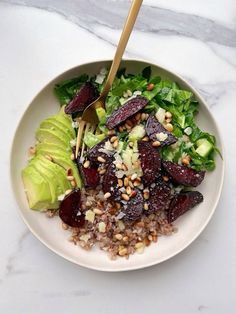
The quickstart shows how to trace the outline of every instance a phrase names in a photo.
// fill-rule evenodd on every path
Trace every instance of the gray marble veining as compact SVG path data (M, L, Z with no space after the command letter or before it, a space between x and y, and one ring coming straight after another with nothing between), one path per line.
M137 21L136 28L141 31L146 32L174 36L182 36L194 38L206 42L212 42L231 47L236 47L236 24L233 29L210 19L195 15L178 12L154 6L149 6L144 3L140 12L140 16ZM121 29L131 1L91 0L80 0L74 1L54 0L50 1L46 0L5 0L7 2L31 6L56 12L61 14L70 20L96 34L96 26L105 26L111 29Z

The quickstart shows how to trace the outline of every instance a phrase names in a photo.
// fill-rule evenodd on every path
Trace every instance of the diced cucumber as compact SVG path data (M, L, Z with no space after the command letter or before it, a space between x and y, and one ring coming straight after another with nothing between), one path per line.
M211 143L207 140L203 138L201 139L199 139L196 143L197 147L196 151L199 155L203 157L207 157L207 156L211 151L213 148L213 144Z
M143 125L139 124L140 125L137 125L133 128L129 134L129 140L133 142L137 141L138 140L139 140L144 137L145 133L145 129Z

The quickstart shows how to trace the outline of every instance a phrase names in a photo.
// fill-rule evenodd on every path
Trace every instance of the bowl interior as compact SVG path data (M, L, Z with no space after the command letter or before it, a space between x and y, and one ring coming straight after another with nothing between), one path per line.
M68 242L69 232L62 229L59 218L48 219L45 215L29 209L24 192L21 177L21 169L27 164L27 152L29 147L35 144L34 133L42 119L58 112L60 106L53 93L53 88L56 82L76 76L83 73L94 74L98 73L102 67L109 67L111 61L100 61L81 65L67 71L56 78L43 88L30 104L23 116L16 131L11 154L11 175L13 191L19 208L24 221L35 236L49 248L56 253L73 262L89 268L106 271L116 271L136 269L145 267L159 263L173 256L181 251L186 247L197 237L207 224L213 214L219 198L222 186L224 166L222 161L219 156L216 156L216 168L213 172L207 173L206 178L198 189L204 196L204 202L194 209L190 211L176 221L176 225L179 229L177 233L169 237L161 237L158 242L145 249L144 254L136 254L127 259L119 258L115 261L109 260L107 254L95 248L88 252ZM222 151L222 145L218 129L214 120L204 101L196 91L186 82L176 75L156 65L152 65L152 73L177 82L181 87L192 91L195 95L200 104L200 109L197 118L198 125L204 130L214 134L216 136L218 148ZM126 67L128 72L135 74L139 72L146 66L151 64L142 61L130 60L124 60L121 65Z

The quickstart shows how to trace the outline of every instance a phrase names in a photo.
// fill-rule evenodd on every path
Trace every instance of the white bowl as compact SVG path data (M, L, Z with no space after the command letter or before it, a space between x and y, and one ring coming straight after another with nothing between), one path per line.
M22 118L17 128L12 146L11 159L11 176L13 191L22 217L24 221L33 234L52 251L70 261L85 267L102 271L124 271L137 269L147 267L164 261L179 253L195 240L207 225L213 214L218 203L223 183L224 169L224 164L220 157L216 154L216 169L212 172L208 172L205 179L198 189L204 196L204 202L178 219L175 224L178 228L178 232L170 237L160 237L158 241L145 249L143 255L135 254L127 260L123 258L119 258L115 261L111 261L105 253L97 248L93 248L90 253L68 242L69 232L62 229L59 217L49 219L43 214L29 209L25 195L21 178L21 169L26 165L28 148L34 144L35 140L34 136L35 131L42 119L58 112L59 108L59 104L53 93L53 86L58 82L85 73L92 75L98 73L101 68L110 66L111 61L99 61L80 65L65 72L46 85L36 96L29 105ZM152 65L152 73L176 82L183 88L192 91L199 102L199 113L197 117L197 122L200 127L216 136L217 145L221 152L223 151L222 142L217 125L205 102L196 90L187 82L175 74L159 66L142 61L134 60L124 60L121 65L126 67L128 72L135 74L139 72L148 65Z

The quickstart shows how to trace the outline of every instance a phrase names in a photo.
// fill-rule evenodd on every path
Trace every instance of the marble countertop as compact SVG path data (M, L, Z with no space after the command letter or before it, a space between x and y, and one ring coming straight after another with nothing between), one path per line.
M236 2L232 0L168 0L146 0L127 48L126 56L147 59L175 71L191 82L207 100L211 111L219 124L224 138L226 162L227 166L223 193L216 211L209 225L194 243L179 255L164 263L148 269L126 273L100 273L79 267L64 260L48 250L30 233L18 215L10 186L9 173L9 158L11 141L17 124L27 105L40 88L52 78L69 67L95 59L112 58L129 2L124 0L70 0L9 0L0 2L0 89L2 113L0 119L1 144L0 149L1 168L0 192L1 206L0 233L1 237L0 272L0 313L9 314L79 313L116 314L194 313L229 314L235 313L236 266L236 229L234 224L236 220L235 183L236 174L234 141L236 136L235 108L236 90Z

